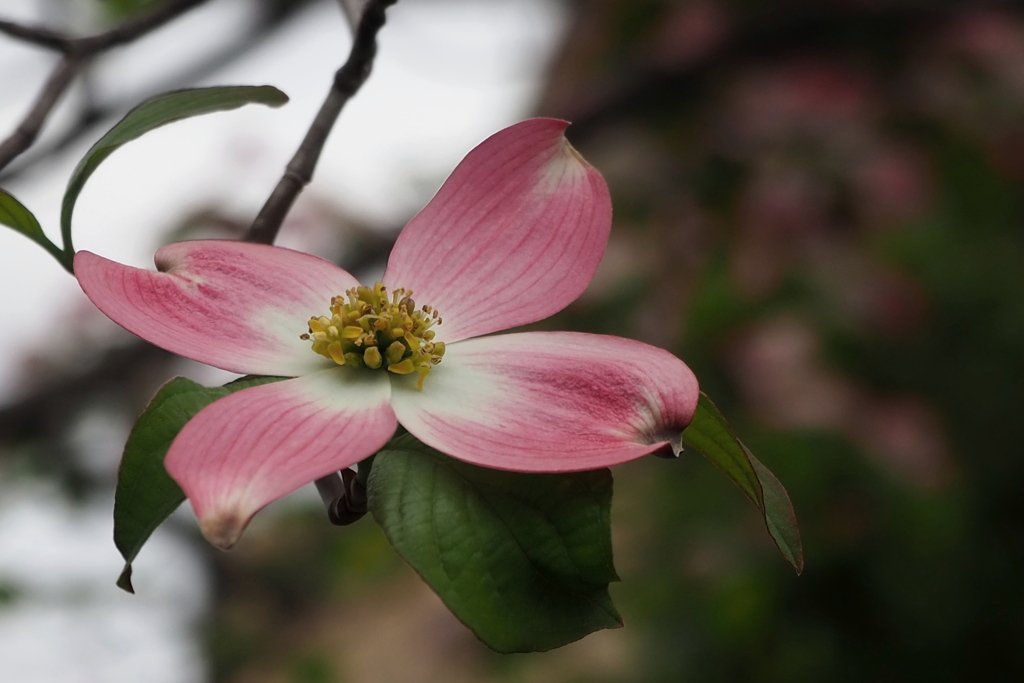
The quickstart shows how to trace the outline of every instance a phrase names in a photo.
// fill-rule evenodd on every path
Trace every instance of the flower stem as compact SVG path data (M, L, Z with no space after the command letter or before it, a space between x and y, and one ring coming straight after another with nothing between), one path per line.
M354 523L367 514L367 499L365 485L365 474L362 482L359 477L350 467L340 471L317 479L315 484L328 513L328 517L332 524L344 526ZM360 472L369 471L369 467L361 466Z
M0 169L4 168L33 144L50 113L76 77L93 58L113 47L128 43L156 29L189 10L202 4L208 0L174 0L161 4L152 11L134 18L106 32L94 36L76 37L42 27L28 26L0 18L0 33L61 53L63 58L54 69L38 98L14 132L0 143Z
M246 236L246 241L267 244L273 243L289 210L300 193L311 180L317 162L332 128L343 107L360 88L369 76L377 50L376 37L385 22L385 10L398 0L370 0L367 4L358 25L348 59L336 73L330 91L295 154L288 164L282 177L252 224Z

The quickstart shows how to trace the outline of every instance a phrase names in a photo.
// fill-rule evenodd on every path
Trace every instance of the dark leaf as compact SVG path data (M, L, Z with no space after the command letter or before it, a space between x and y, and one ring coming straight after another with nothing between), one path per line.
M5 225L24 235L41 246L54 256L70 271L69 262L60 249L47 238L35 216L13 196L0 188L0 224Z
M222 387L208 388L184 378L175 378L162 387L136 422L126 444L118 475L114 509L114 540L126 563L116 585L129 592L134 592L131 580L132 569L131 564L150 535L185 499L181 490L165 470L163 462L171 443L188 421L204 407L235 391L280 380L275 377L246 377Z
M683 433L683 440L700 452L732 479L763 514L768 531L782 554L799 574L803 569L803 554L799 531L794 511L786 490L775 476L751 454L738 438L716 406L705 394L701 393L694 419Z
M623 625L608 593L608 583L618 580L613 567L610 536L611 473L608 469L564 474L532 474L492 470L454 460L405 435L394 439L376 456L368 484L369 507L397 552L417 571L459 619L487 645L500 652L544 651L572 642L596 630Z
M263 104L276 107L287 103L287 96L279 90L271 86L225 86L175 91L153 97L134 108L89 150L73 171L62 202L61 227L65 252L73 256L74 251L71 236L71 224L75 203L85 183L101 162L122 145L135 139L152 130L175 121L199 115L238 108L248 104Z

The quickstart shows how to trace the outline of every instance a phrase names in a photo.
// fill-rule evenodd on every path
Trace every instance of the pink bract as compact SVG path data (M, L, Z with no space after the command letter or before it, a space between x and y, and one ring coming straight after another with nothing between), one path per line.
M129 331L172 352L237 373L287 376L295 379L245 389L213 403L195 416L175 438L164 465L190 499L206 538L223 549L233 545L258 509L306 484L375 454L390 438L399 422L422 442L456 458L494 468L538 472L576 471L622 463L675 443L692 418L698 398L697 380L686 365L667 352L632 340L600 335L536 332L478 336L547 318L575 300L591 281L606 246L611 222L611 202L603 178L565 141L563 121L533 118L498 132L471 151L428 204L401 233L389 260L383 281L391 291L402 287L440 311L444 322L433 329L448 351L419 389L416 376L342 367L314 353L301 338L310 316L326 314L331 298L359 284L350 274L323 259L278 247L223 241L184 242L165 246L156 253L157 273L122 265L85 251L76 254L74 270L84 291L100 310Z

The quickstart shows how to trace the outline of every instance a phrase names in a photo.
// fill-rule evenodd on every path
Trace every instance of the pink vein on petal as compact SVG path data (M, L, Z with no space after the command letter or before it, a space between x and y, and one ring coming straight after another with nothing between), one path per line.
M563 137L566 122L549 119L533 119L510 127L485 140L464 159L428 205L414 218L400 236L388 264L385 281L391 287L413 289L416 300L437 307L445 321L437 330L438 338L450 342L542 319L567 306L588 286L606 246L611 220L611 206L607 188L600 174L579 157Z
M698 395L697 379L684 363L667 352L632 340L609 336L572 333L518 333L465 340L451 345L442 363L431 372L420 392L409 382L393 382L392 404L401 423L420 440L449 455L484 466L521 471L571 471L602 467L636 458L676 441L692 418Z
M126 266L85 251L76 254L75 273L85 293L101 311L121 326L156 345L183 356L237 373L296 376L329 366L329 362L312 352L309 343L300 339L310 317L328 312L331 297L359 284L349 273L320 258L279 247L223 241L197 241L171 244L160 249L155 256L158 272Z
M249 388L219 400L198 413L180 433L169 450L164 464L190 500L207 538L220 547L232 546L253 515L265 505L328 473L350 466L378 450L391 437L398 422L388 404L390 385L384 374L337 368L291 380Z

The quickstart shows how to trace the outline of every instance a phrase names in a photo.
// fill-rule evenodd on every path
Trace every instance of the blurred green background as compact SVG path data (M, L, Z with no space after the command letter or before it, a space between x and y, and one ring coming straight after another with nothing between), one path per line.
M297 508L262 524L231 554L214 554L216 598L204 631L216 681L423 681L635 682L1024 681L1024 462L1014 432L1024 405L1024 11L1009 2L806 2L598 0L569 2L570 24L534 113L571 119L570 139L610 182L616 214L612 240L597 279L579 303L537 328L583 330L632 337L670 349L687 362L746 443L788 488L802 527L807 570L798 578L774 550L756 512L720 473L694 454L674 462L650 458L615 468L614 543L621 583L611 590L627 625L550 653L499 657L477 642L397 558L370 519L345 529L329 527L320 511ZM360 258L380 259L381 245L363 244Z
M1024 677L1024 551L1023 462L1014 432L1024 401L1024 246L1021 182L1024 168L1024 19L1021 11L973 3L855 3L661 2L574 2L574 20L536 113L571 119L570 139L608 178L617 213L604 268L585 300L543 325L630 336L671 349L689 363L744 439L787 485L801 521L808 567L800 578L776 555L753 510L719 473L697 458L644 461L616 468L615 547L622 584L612 589L627 628L596 635L556 653L510 657L492 656L440 613L402 615L414 583L369 525L337 535L303 519L291 533L323 535L294 543L322 548L326 557L300 568L277 546L232 557L221 618L236 628L217 629L216 659L239 680L334 680L332 672L365 670L347 680L664 681L1009 681ZM272 657L259 629L237 623L239 609L263 609L291 591L305 596L310 608L282 613L297 630ZM251 648L281 662L281 674L256 673ZM370 673L400 652L410 667ZM417 621L395 634L383 625L389 620ZM348 637L334 640L324 619Z

